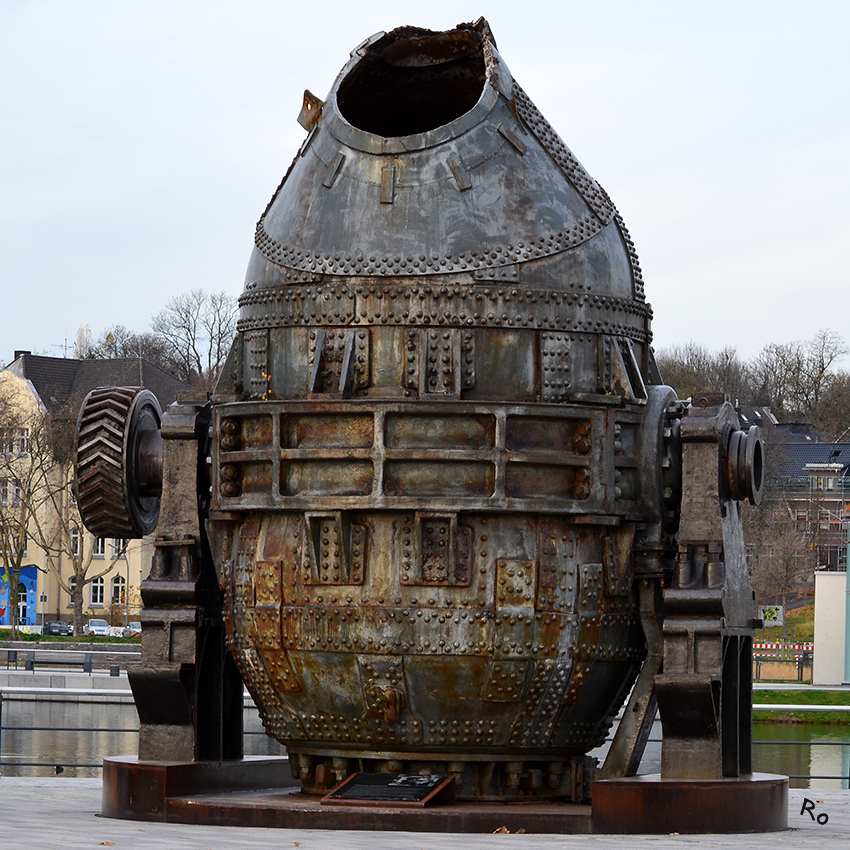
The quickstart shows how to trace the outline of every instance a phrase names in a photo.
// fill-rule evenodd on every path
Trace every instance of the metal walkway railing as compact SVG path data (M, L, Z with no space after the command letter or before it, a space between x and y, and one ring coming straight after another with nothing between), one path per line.
M96 726L59 726L3 725L3 694L0 690L0 744L5 731L27 732L106 733L138 734L139 728ZM102 769L102 763L42 761L21 761L8 759L0 759L0 770L4 767L37 767L68 768L85 768ZM776 712L792 711L799 712L850 712L850 706L822 706L787 704L755 704L753 710ZM850 737L846 742L832 741L757 740L753 742L754 746L835 746L850 747ZM850 775L788 774L790 779L814 779L850 781ZM261 730L244 730L243 736L266 736L265 732ZM656 744L663 743L661 738L649 738L647 743Z

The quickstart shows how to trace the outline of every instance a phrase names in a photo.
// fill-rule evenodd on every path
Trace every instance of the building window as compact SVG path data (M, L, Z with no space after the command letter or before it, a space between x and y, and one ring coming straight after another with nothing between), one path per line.
M843 547L833 546L826 546L825 551L826 565L827 569L835 571L840 567L840 552Z
M92 550L92 556L98 558L103 558L105 554L105 538L101 537L98 537L93 539Z
M0 479L0 507L20 507L22 491L20 485L13 480L5 479Z
M111 544L111 558L114 560L120 557L126 557L126 552L127 540L123 538L113 538Z
M29 437L30 433L28 428L16 428L6 432L2 436L2 446L3 452L7 457L22 456L27 456L29 449Z
M111 600L113 605L124 605L126 598L126 579L122 576L119 575L112 578L112 583Z
M68 595L68 607L73 606L73 593L76 587L77 581L76 576L71 576L69 580L69 587L71 591Z
M27 589L24 583L20 582L18 586L18 623L21 625L27 625L27 615L28 593Z
M81 536L78 528L72 528L70 532L70 546L72 557L78 557L80 553L80 542Z
M92 607L102 607L104 603L104 580L102 576L93 580L90 585L90 603Z

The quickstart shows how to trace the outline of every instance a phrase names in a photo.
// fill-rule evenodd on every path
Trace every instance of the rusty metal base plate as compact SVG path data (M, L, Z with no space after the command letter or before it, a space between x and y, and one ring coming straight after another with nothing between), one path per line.
M291 777L287 758L247 758L241 761L214 763L141 762L135 757L105 758L102 815L115 818L211 825L314 829L466 833L521 832L547 834L589 834L591 806L553 803L459 803L423 809L341 806L322 806L320 797L304 795Z
M755 774L745 777L715 780L662 779L656 774L627 778L596 781L593 786L592 829L593 833L638 834L670 834L769 832L788 829L788 777L769 774Z
M417 810L376 807L321 806L321 798L302 794L285 757L257 757L227 762L141 762L133 756L104 759L102 815L115 818L195 824L281 828L466 833L520 832L546 834L633 833L714 833L763 832L787 829L788 778L764 774L738 779L711 781L662 780L657 775L594 782L592 806L554 803L458 803Z

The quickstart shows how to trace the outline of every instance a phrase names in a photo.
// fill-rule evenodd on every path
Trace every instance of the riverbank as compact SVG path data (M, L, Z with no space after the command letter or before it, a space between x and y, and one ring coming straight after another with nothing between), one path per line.
M850 706L850 688L839 687L829 688L804 686L792 688L762 688L754 689L753 700L754 706L753 719L754 723L771 722L850 725L850 711L821 711L758 711L758 704L769 704L774 706L778 704L824 706Z

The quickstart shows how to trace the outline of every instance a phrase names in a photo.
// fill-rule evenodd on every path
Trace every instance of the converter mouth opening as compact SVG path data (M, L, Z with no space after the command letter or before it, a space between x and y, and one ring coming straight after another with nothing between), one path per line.
M472 109L481 97L486 81L486 67L481 37L469 24L443 33L411 28L396 30L372 45L338 86L337 97L339 112L350 125L365 132L388 138L425 133L452 122Z

